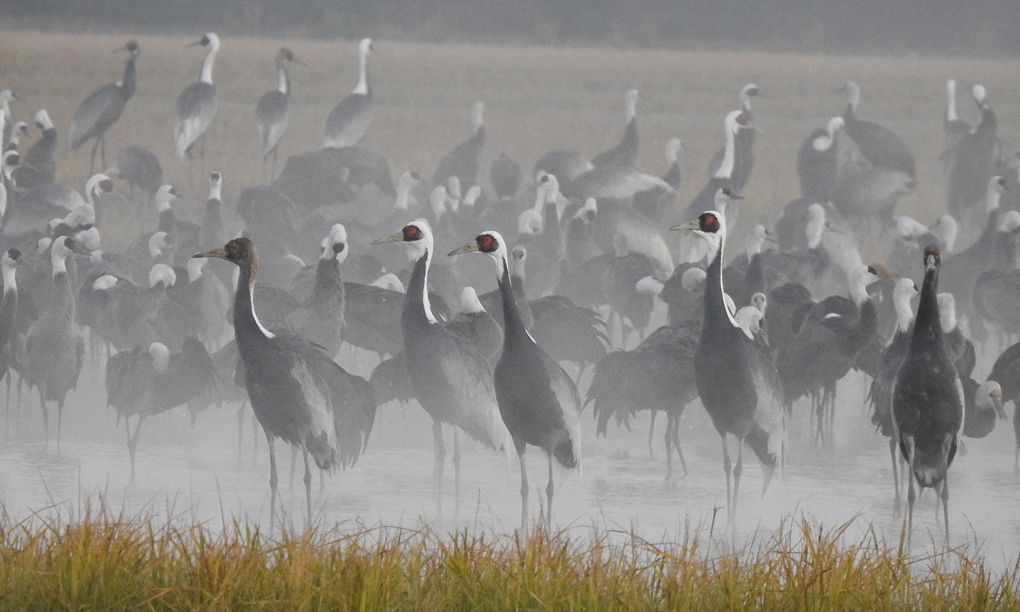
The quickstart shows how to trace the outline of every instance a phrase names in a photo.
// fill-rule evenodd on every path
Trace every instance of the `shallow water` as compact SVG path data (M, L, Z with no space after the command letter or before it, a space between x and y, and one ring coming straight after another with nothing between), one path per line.
M109 510L133 515L146 510L175 519L201 521L214 531L236 518L269 526L268 452L263 435L253 429L250 409L245 414L239 451L236 405L203 413L193 429L183 408L147 419L138 448L137 475L132 481L123 422L104 403L101 374L87 369L78 391L69 396L60 451L44 442L37 398L25 397L20 413L12 409L5 442L0 447L0 500L13 519L71 511L80 513L84 503L101 499ZM677 462L674 482L665 483L664 417L657 419L652 458L647 447L648 414L632 419L632 432L611 427L606 438L596 439L590 411L583 415L582 471L569 474L557 469L552 525L580 534L594 534L593 528L624 538L632 533L651 542L680 542L689 531L717 542L728 542L721 444L701 405L694 402L681 420L681 437L690 473L684 477ZM459 503L454 503L451 430L446 430L447 457L442 516L437 513L430 420L416 404L381 406L368 448L353 468L325 479L324 489L313 473L313 521L326 525L418 527L427 522L442 532L463 528L508 533L520 525L518 462L462 439L462 479ZM732 542L738 546L767 539L777 528L804 517L831 529L851 519L849 541L858 541L870 529L891 544L898 542L903 517L895 514L887 441L872 430L863 401L864 377L853 374L840 384L833 448L820 448L813 443L806 404L797 404L789 429L790 453L784 475L777 475L762 499L762 469L747 451ZM1011 567L1020 549L1020 517L1017 512L1018 475L1014 468L1012 424L1004 420L988 438L968 441L950 470L950 545L966 544L984 554L990 567ZM290 447L277 442L282 510L286 521L297 528L304 524L304 494L300 464L290 480ZM942 545L941 518L935 518L937 497L927 490L915 506L914 553ZM529 506L532 520L537 518L547 479L546 458L532 448L527 454L531 491Z

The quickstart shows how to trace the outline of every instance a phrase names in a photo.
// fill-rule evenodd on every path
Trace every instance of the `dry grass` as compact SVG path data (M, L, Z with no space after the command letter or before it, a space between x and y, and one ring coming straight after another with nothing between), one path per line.
M1010 610L1019 606L1016 569L995 576L965 550L946 551L930 558L911 558L869 534L857 541L847 539L848 524L827 530L805 522L780 529L772 539L738 552L720 554L699 549L697 533L679 542L654 543L599 533L542 532L497 536L460 532L444 536L427 529L341 527L269 538L255 527L235 522L216 535L204 526L157 519L151 510L129 518L86 507L80 515L62 514L15 524L5 516L0 521L0 610L244 610L248 609L325 610L817 610Z
M756 121L763 134L757 143L757 166L745 196L769 216L798 194L794 155L804 136L843 109L843 97L834 90L847 78L857 79L864 89L860 115L886 124L902 135L918 160L919 189L902 203L904 210L930 219L943 209L940 163L945 78L961 78L961 115L973 121L977 115L964 92L971 79L988 85L1007 152L1014 151L1020 138L1014 118L1020 114L1018 61L985 59L838 57L641 50L561 49L381 41L370 63L379 112L365 144L387 155L395 174L411 168L430 175L440 156L469 133L469 107L476 98L486 101L489 136L482 168L503 149L527 168L547 149L569 147L593 154L613 144L622 130L623 92L634 86L647 95L639 107L642 148L640 166L655 174L663 169L662 148L669 137L680 136L686 142L685 183L678 198L681 208L703 184L707 160L722 143L721 119L734 105L741 84L755 80L766 95L756 103ZM281 151L285 155L318 147L327 112L356 82L355 41L264 40L226 38L213 74L223 101L209 138L208 168L223 170L228 201L246 186L260 183L261 165L252 119L255 100L276 83L271 60L278 46L289 45L310 67L293 69L295 108ZM25 99L14 107L18 117L28 117L36 107L46 107L60 130L65 130L75 105L96 86L119 78L123 59L108 53L129 38L124 35L78 35L32 32L5 32L0 39L0 81ZM172 104L179 91L197 76L203 53L201 48L183 48L191 40L178 37L140 36L139 88L120 123L110 132L110 151L135 142L151 148L163 162L167 180L184 187L188 183L185 163L174 157L172 145ZM60 152L60 179L75 185L87 171L87 151ZM188 195L195 204L204 201L205 181L196 180Z

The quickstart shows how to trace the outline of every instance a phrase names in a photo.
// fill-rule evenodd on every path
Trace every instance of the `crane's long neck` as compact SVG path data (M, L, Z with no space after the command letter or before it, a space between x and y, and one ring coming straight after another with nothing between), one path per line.
M285 61L280 61L278 67L278 92L285 94L289 94L290 86L289 74L288 73Z
M250 264L241 266L235 294L234 313L234 326L239 344L254 341L259 338L266 339L274 339L275 335L263 326L254 310L253 299L258 262L256 257Z
M736 128L727 122L725 133L725 142L723 158L715 174L715 178L722 179L731 179L735 164L735 136Z
M126 62L124 71L119 89L124 99L132 97L136 89L136 56L133 52Z
M18 304L18 295L16 279L16 271L12 266L11 268L3 267L4 289L2 303L0 306L0 346L4 346L8 342L14 327L14 320L17 314Z
M946 90L947 97L946 102L946 122L952 122L957 121L959 118L957 113L956 94L956 84L954 80L947 81Z
M727 327L739 328L726 303L722 278L723 236L718 236L719 240L706 273L706 286L704 294L704 314L705 322L704 329L719 329ZM702 339L706 338L707 333L702 333Z
M909 330L913 320L913 312L910 303L910 299L908 295L894 300L894 305L896 313L896 327L897 331L905 333Z
M423 255L416 261L407 287L404 305L402 312L402 324L406 330L410 324L413 329L423 325L433 325L438 322L431 309L428 294L428 272L432 250L427 249Z
M911 348L922 346L926 343L932 345L942 345L942 331L937 298L938 282L938 267L926 271L921 291L911 344Z
M367 51L359 51L359 80L353 93L369 96L371 93L368 80Z
M501 260L502 268L501 276L497 278L503 307L504 323L504 347L510 346L515 342L521 342L527 339L534 343L522 320L515 297L515 292L510 277L507 261L505 257Z
M213 84L212 73L213 65L216 55L218 52L218 46L212 43L202 63L199 81L210 84Z
M2 271L2 275L4 286L3 292L5 297L10 293L16 294L17 290L16 269L12 267L4 267Z
M344 288L339 267L340 265L335 256L318 260L316 268L316 277L310 304L313 309L321 308L334 307L340 299L340 308L344 297Z

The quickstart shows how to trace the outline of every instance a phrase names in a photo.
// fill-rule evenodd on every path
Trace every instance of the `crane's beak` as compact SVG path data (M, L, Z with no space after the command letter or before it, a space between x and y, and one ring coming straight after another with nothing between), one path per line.
M226 259L227 255L226 251L221 248L193 255L192 258L221 258Z
M765 240L774 244L778 244L778 238L774 232L770 229L766 229L765 234Z
M382 244L392 242L402 242L404 239L403 232L399 231L389 236L377 239L371 242L370 244Z
M678 225L673 226L669 229L672 231L687 230L696 230L700 228L699 220L694 220Z
M449 256L472 252L478 252L478 248L477 243L473 242L456 249L450 252L448 255Z

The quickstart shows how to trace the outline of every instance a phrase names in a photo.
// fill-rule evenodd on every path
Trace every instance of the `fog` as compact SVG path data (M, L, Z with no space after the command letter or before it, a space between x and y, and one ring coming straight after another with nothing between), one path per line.
M6 2L0 8L5 27L84 31L207 31L255 37L357 38L366 34L417 41L507 42L553 46L636 47L819 53L989 55L1012 57L1020 51L1020 3L1010 0L977 2L885 1L806 3L794 0L698 2L686 7L676 3L550 2L251 2L233 1L128 3L109 1L81 2ZM699 401L691 403L681 420L680 433L689 473L674 465L675 477L667 482L663 416L659 416L649 450L647 411L631 419L630 431L611 424L607 436L598 438L590 409L582 414L581 470L557 471L552 526L586 538L604 530L622 542L634 534L651 542L678 542L691 532L716 551L753 544L803 518L832 529L852 520L848 533L851 542L872 531L890 544L899 541L905 508L894 509L888 441L873 430L865 398L869 378L853 371L839 385L833 444L816 444L806 398L796 403L788 425L790 454L763 497L761 465L747 451L734 525L726 523L726 492L719 438ZM81 516L90 504L130 516L149 513L173 521L200 522L215 532L238 518L270 529L269 459L264 437L249 407L231 403L199 414L194 425L183 408L150 417L142 428L135 477L131 476L124 421L107 405L101 356L88 359L76 389L68 397L59 449L54 435L46 442L37 393L11 391L0 446L0 503L13 520ZM455 496L453 467L447 464L441 492L433 479L431 421L417 403L380 405L367 448L354 466L325 478L323 487L313 471L313 522L319 525L417 527L426 523L445 533L459 529L510 532L520 524L519 471L516 461L461 438L464 455L459 496ZM963 545L985 554L990 566L1001 569L1013 565L1020 536L1012 422L1002 420L988 438L967 441L949 472L950 546ZM277 441L283 522L299 529L305 524L302 467L291 468L291 447ZM915 553L940 548L943 537L936 496L926 490L917 504L914 520ZM538 519L545 489L546 458L538 449L528 448L531 520ZM378 361L373 354L343 348L338 361L351 372L367 378ZM976 373L987 374L998 352L993 341L980 352ZM489 262L468 263L485 271L479 292L492 289ZM704 182L699 173L690 177L680 205ZM648 332L665 322L665 305L657 303ZM695 150L699 172L712 149ZM582 397L590 380L590 370L578 381ZM929 164L937 164L935 147L923 153ZM197 52L187 60L189 72L200 62ZM453 448L452 430L446 428L447 451ZM844 103L828 101L832 114Z
M364 2L212 0L198 3L180 0L123 3L117 0L98 0L85 5L68 0L46 0L37 2L7 2L0 5L0 16L6 23L35 27L53 27L78 31L202 31L211 29L237 36L335 37L356 38L370 32L379 37L429 41L516 42L549 45L600 45L671 48L848 53L1016 54L1020 47L1014 27L1020 20L1020 6L1011 0L983 0L968 2L953 0L879 0L807 2L803 0L660 2L645 0L627 3L575 0L503 2L496 0L452 0Z

